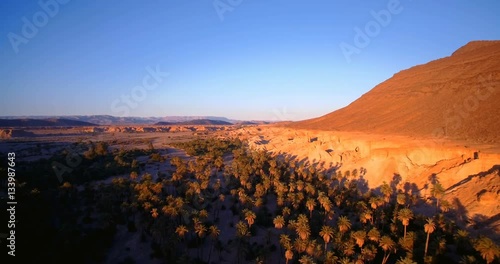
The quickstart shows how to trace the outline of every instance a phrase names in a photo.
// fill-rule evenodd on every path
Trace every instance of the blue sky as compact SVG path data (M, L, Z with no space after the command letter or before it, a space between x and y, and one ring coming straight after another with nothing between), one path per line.
M107 114L120 116L213 115L237 119L296 120L316 117L345 106L400 70L446 56L471 40L500 40L500 1L480 1L382 0L378 1L342 0L295 1L291 0L191 0L113 1L47 0L38 1L0 0L0 85L2 92L0 99L0 115L82 115ZM356 27L366 34L370 43L356 46ZM345 57L341 43L358 50ZM391 14L377 20L372 13Z

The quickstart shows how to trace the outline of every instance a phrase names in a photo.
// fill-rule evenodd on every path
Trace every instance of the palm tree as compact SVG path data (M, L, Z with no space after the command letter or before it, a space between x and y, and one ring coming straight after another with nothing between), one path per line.
M290 215L291 213L291 209L289 207L285 207L282 209L282 213L283 217L286 217Z
M256 214L251 210L245 209L244 212L245 216L245 220L246 220L250 228L253 224L254 224L256 216Z
M299 263L302 264L315 264L314 260L310 257L306 255L304 255L299 259Z
M307 183L305 187L306 194L307 192L310 195L315 195L316 191L316 188L311 183Z
M355 245L350 239L343 244L342 249L343 254L347 256L352 256L355 252Z
M379 242L380 247L384 250L384 254L382 262L382 264L385 264L387 261L391 253L390 251L392 251L395 247L395 242L388 236L382 236L382 237Z
M310 230L309 223L304 221L300 221L300 219L297 223L296 227L296 231L301 240L307 240L310 235Z
M312 213L316 204L315 200L311 198L309 198L306 202L306 206L308 209L310 213L310 218L312 218Z
M457 231L457 232L454 236L454 240L456 244L458 253L459 252L465 252L469 249L471 245L470 242L469 233L466 231L461 229Z
M404 227L404 238L406 238L406 229L409 224L409 222L412 218L413 220L413 212L408 208L404 208L399 211L397 217L402 223Z
M274 218L273 223L275 227L275 228L280 229L284 227L285 223L284 217L280 215L279 215Z
M461 264L474 264L478 263L477 259L473 256L469 255L465 256L462 256L459 262Z
M327 214L328 213L332 210L332 203L330 199L326 196L325 195L321 197L318 197L318 199L321 205Z
M179 225L176 229L175 231L178 235L180 238L184 238L185 234L188 233L188 230L186 226L184 225Z
M157 218L159 214L157 208L153 208L151 211L151 214L153 218Z
M198 236L199 242L201 243L201 240L205 235L207 231L207 229L204 224L198 222L198 223L195 224L195 232ZM202 250L203 248L201 244L199 246L199 252L198 252L200 258L201 258L200 256L203 255Z
M412 256L413 252L414 245L415 239L415 233L413 232L408 232L406 237L403 238L399 238L399 244L401 247L403 249L407 251L407 256Z
M370 221L372 224L373 226L373 215L372 211L367 209L368 210L363 211L361 214L360 221L363 223L367 223L365 222Z
M417 262L414 262L411 258L407 257L403 258L405 259L401 258L395 263L398 264L417 264Z
M236 234L238 238L238 243L237 256L238 264L240 260L241 246L242 243L244 238L250 235L247 224L241 221L239 221L236 226Z
M292 250L290 246L289 248L286 249L285 254L286 264L288 264L289 260L291 260L293 258L293 254L294 255Z
M319 234L323 239L325 243L324 249L326 253L327 250L327 245L333 237L333 233L334 231L332 227L327 225L323 225L321 230Z
M353 263L350 258L346 257L344 257L337 262L340 264L351 264Z
M307 250L308 242L309 242L308 240L304 240L299 238L296 238L294 241L293 246L299 254L300 254L306 251Z
M351 224L349 219L345 216L340 216L337 223L338 228L340 233L344 234L346 232L351 228Z
M291 247L291 241L290 237L286 234L281 234L280 237L279 241L281 248L286 250L287 249ZM283 252L282 250L281 252Z
M436 182L433 186L431 190L431 194L436 200L436 212L438 209L440 200L444 197L445 191L444 187L438 182Z
M198 215L200 219L204 219L204 220L208 218L208 211L205 209L203 209L199 211Z
M362 248L366 238L366 232L363 230L358 230L360 231L353 232L351 235L351 236L355 241L359 248Z
M378 206L378 197L374 196L375 197L371 197L369 200L369 203L372 209L376 210Z
M209 229L210 235L213 240L212 246L211 246L207 262L210 263L211 256L215 243L217 239L220 234L220 229L215 225L213 225L209 227Z
M308 243L306 249L306 253L310 256L320 256L322 252L321 251L321 246L316 243L318 242L315 240L316 239L308 241Z
M258 198L256 198L254 202L254 205L256 208L260 208L264 203L264 199L260 197Z
M323 263L328 264L333 264L337 263L338 259L338 257L333 254L335 253L331 251L327 251L329 252L326 252L325 262Z
M198 236L199 238L203 238L207 231L207 229L204 224L200 223L199 223L195 225L195 232Z
M372 262L375 258L377 254L377 249L374 245L370 244L368 244L361 249L361 253L360 257L363 261L364 262Z
M280 237L280 244L285 250L285 256L286 262L287 264L289 260L293 258L293 251L290 249L292 249L291 240L289 236L285 234L281 234Z
M499 246L495 244L492 240L486 237L480 237L474 244L474 248L480 253L481 257L485 260L487 264L492 263L496 258L500 257L500 250Z
M391 194L392 196L392 189L389 184L388 184L384 181L382 186L380 188L381 191L384 196L384 199L385 203L389 203L390 199Z
M398 193L396 197L397 204L400 205L405 205L407 198L405 193Z
M450 202L446 200L442 200L440 204L440 210L441 208L442 212L446 212L445 213L449 211L452 206Z
M424 230L427 234L426 242L425 246L424 257L424 260L426 256L428 251L428 245L431 232L432 234L435 230L435 225L432 219L433 218L429 218L428 217L427 222L424 226Z
M224 166L224 161L222 157L220 156L219 156L215 159L214 164L214 165L217 170L217 171L221 171Z
M380 233L377 228L372 228L368 233L367 235L369 240L376 242L378 242L380 238Z

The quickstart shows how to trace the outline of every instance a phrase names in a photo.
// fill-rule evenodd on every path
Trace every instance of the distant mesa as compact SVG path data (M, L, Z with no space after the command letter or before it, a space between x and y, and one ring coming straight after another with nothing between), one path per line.
M159 122L154 125L233 125L233 123L225 121L219 120L201 119L197 119L195 120L186 121L180 122Z
M415 66L397 73L391 78L381 83L346 107L317 118L288 124L291 127L308 129L327 130L358 131L381 134L397 134L421 137L438 137L449 138L479 142L500 142L500 106L498 102L500 97L500 41L473 41L458 49L451 56L432 61L426 64Z
M0 119L0 127L64 127L87 126L98 126L92 123L81 121L66 119L51 118L47 119L31 119L27 118L25 119Z

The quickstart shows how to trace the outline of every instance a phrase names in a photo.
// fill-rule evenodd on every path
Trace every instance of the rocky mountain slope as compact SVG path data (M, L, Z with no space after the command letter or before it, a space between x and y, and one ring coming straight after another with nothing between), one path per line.
M500 97L500 41L473 41L454 52L451 56L440 59L402 71L377 86L346 107L318 118L292 123L289 127L326 130L357 131L384 134L396 134L413 136L450 138L487 143L500 142L500 105L497 101Z

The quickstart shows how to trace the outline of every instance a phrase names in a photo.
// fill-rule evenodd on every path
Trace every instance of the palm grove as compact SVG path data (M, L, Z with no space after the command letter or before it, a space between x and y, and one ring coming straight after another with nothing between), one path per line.
M94 252L108 248L118 225L126 226L129 232L140 232L144 242L150 243L154 253L151 257L162 259L167 263L345 263L445 263L454 262L469 263L494 262L500 255L499 246L486 236L474 237L446 217L447 211L453 210L444 198L444 190L436 178L431 184L432 203L423 200L415 190L404 188L402 184L394 181L370 190L363 177L367 172L363 169L342 172L340 167L333 170L321 170L309 162L297 160L285 154L251 150L245 143L237 139L201 139L183 143L176 143L175 147L184 149L193 158L162 157L152 149L146 153L116 153L111 163L119 163L131 171L129 178L114 178L111 184L87 185L80 191L68 182L50 194L60 207L72 208L64 217L72 218L71 230L61 234L54 241L70 236L72 230L84 230L104 246ZM160 173L156 178L140 169L134 161L134 154L150 155L158 162L170 162L174 169ZM425 216L417 212L416 207L432 208L434 214ZM26 190L26 199L39 193L33 192L35 185ZM73 246L88 242L73 238ZM89 155L88 159L99 159L99 154L95 157ZM98 260L106 257L96 253ZM48 219L46 225L54 225Z

